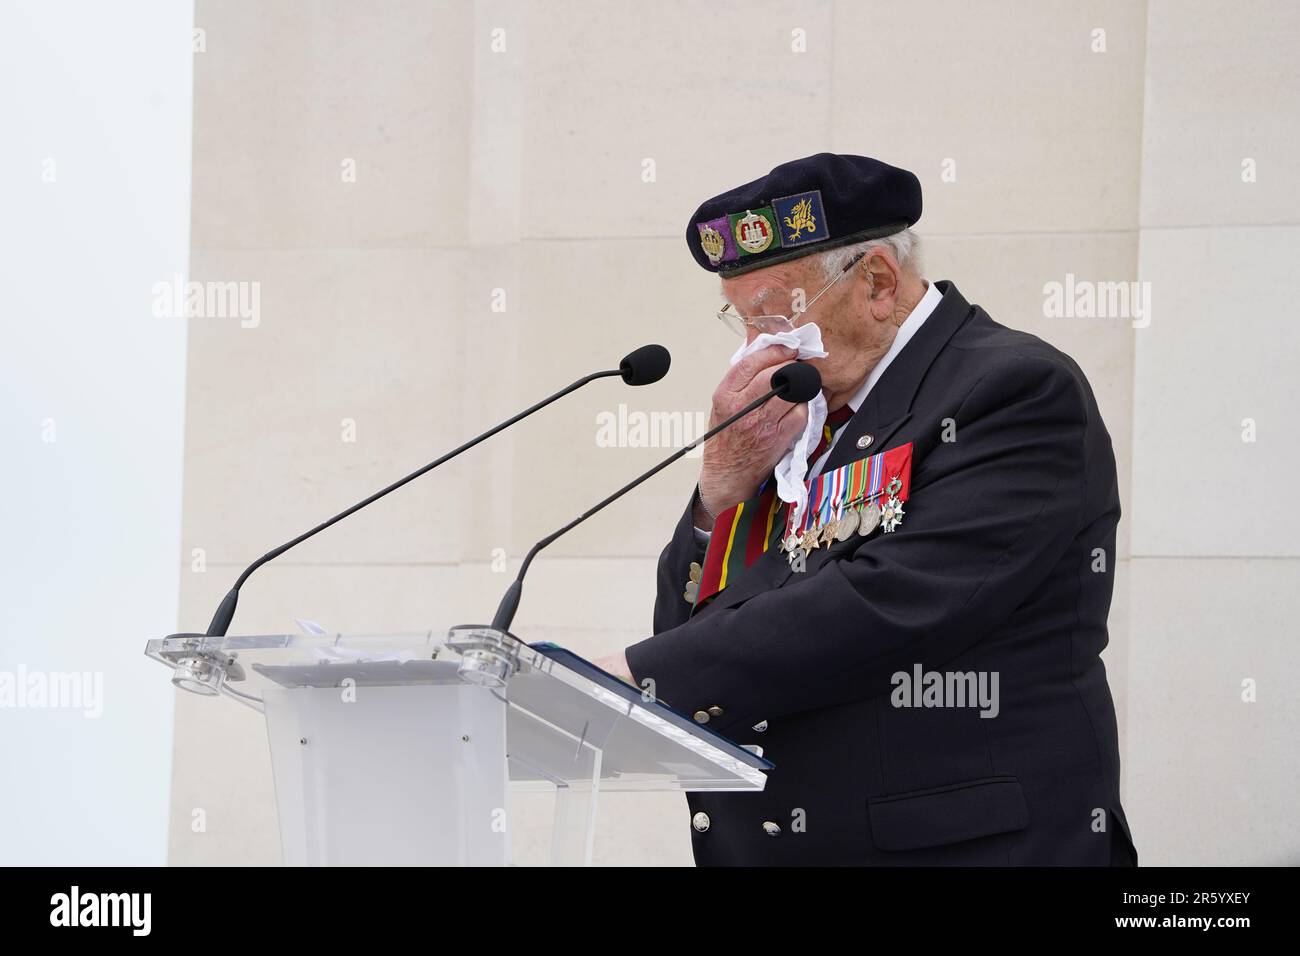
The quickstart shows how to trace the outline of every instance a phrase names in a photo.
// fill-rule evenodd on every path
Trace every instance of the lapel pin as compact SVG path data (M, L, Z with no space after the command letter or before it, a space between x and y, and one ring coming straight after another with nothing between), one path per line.
M870 434L865 434L858 438L856 445L860 449L866 449L873 443L874 437Z

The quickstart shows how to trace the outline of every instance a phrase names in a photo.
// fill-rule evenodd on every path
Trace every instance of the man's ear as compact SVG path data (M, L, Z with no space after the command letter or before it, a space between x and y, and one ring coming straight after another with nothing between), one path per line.
M899 289L899 272L895 263L887 256L879 252L874 252L861 263L870 283L869 306L873 317L882 321L892 318Z
M891 299L897 295L899 279L899 271L890 258L876 250L862 262L862 268L868 275L872 284L872 299Z

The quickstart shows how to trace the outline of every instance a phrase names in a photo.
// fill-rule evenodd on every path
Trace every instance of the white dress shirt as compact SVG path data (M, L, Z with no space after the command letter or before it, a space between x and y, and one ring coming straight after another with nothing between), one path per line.
M926 292L900 326L889 349L871 371L862 385L847 403L856 414L872 389L880 379L890 364L904 348L941 301L942 295L933 283L926 282ZM808 473L808 479L818 476L844 430L842 426L833 437L829 447L811 466ZM706 546L711 533L696 527L696 542Z

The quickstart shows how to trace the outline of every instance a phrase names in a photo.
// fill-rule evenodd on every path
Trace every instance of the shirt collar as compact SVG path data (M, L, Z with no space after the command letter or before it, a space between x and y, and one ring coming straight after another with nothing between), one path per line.
M922 298L912 310L899 328L889 349L872 370L863 384L847 403L855 413L860 409L868 394L883 375L888 366L903 349L943 299L942 294L933 282L927 282L927 288Z

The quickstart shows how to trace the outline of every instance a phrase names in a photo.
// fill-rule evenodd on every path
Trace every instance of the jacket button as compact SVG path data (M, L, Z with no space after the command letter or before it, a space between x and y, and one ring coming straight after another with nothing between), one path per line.
M693 715L693 719L700 724L707 724L710 718L710 716L708 712L704 710L698 710Z
M709 829L711 821L707 813L701 811L694 814L692 818L692 826L696 831L701 833L705 832Z
M781 834L781 829L779 825L771 821L766 821L762 823L762 827L767 836L776 837Z
M708 708L708 715L713 718L718 718L722 716L724 712L720 706L716 705L713 705Z
M756 732L765 732L768 728L768 720L763 720L757 724L752 727L752 730Z

